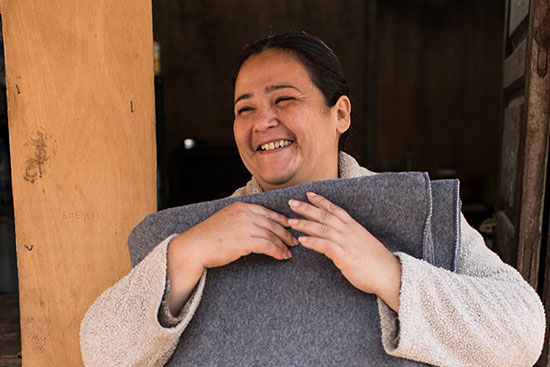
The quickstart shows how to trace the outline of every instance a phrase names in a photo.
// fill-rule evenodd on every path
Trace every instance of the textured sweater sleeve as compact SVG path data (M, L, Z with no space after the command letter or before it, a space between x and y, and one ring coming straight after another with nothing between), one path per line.
M514 268L502 262L497 255L487 248L480 234L468 225L462 216L461 225L461 252L456 273L432 266L426 262L402 253L396 253L402 263L402 278L399 314L394 313L382 300L378 300L381 321L383 346L388 354L439 366L496 366L533 366L542 350L545 328L545 318L543 306L537 294Z
M81 324L80 335L81 348L84 365L88 367L101 366L162 366L168 361L177 345L179 338L191 319L199 303L205 283L205 273L202 277L177 319L182 321L171 327L163 327L159 322L159 309L165 293L166 281L166 255L168 244L174 236L170 236L161 243L123 278L107 290L95 301L86 314Z

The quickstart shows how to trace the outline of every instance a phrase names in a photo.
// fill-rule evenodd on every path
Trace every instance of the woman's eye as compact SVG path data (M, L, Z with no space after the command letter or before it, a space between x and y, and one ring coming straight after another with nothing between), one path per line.
M250 107L243 107L237 110L237 114L240 116L247 113L247 112L252 111L252 108Z
M275 104L279 104L281 102L286 102L294 100L294 97L280 97L276 99Z

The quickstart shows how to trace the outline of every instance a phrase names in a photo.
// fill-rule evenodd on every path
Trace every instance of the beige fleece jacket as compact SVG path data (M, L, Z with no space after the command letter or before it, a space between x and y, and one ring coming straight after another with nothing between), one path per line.
M538 296L515 269L501 261L498 256L487 248L481 236L461 217L461 247L456 274L403 253L396 253L402 264L402 278L399 315L395 313L382 301L378 299L384 349L389 354L438 366L496 366L533 366L542 350L545 328L544 309ZM162 242L126 276L99 296L87 312L81 324L80 337L82 355L85 366L162 366L168 361L199 303L206 280L206 271L178 318L171 317L164 302L169 286L167 282L166 257L167 247L173 235ZM339 162L340 176L346 178L375 174L362 167L349 155L340 152ZM236 191L233 196L253 194L263 191L253 178L246 186Z

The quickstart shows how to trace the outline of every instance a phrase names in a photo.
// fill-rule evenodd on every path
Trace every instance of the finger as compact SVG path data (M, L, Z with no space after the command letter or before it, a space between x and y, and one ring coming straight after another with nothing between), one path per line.
M284 215L264 207L260 205L254 204L246 204L248 205L251 212L258 215L261 215L268 218L284 227L289 227L288 220L288 218Z
M277 237L276 243L283 241L289 246L294 246L298 245L298 241L292 235L284 226L288 226L288 219L283 215L255 204L251 204L240 202L236 202L225 208L230 208L229 216L233 217L235 223L244 226L240 233L247 232L249 236L254 235L270 240L270 236ZM233 230L239 231L236 226ZM266 235L267 231L272 235ZM281 247L287 247L283 243Z
M298 245L298 240L284 227L289 227L288 218L282 214L276 212L259 205L250 204L250 210L256 215L260 218L256 223L258 225L270 231L277 236L288 246L294 246Z
M345 223L352 218L346 211L325 198L321 195L311 192L307 192L306 194L310 202L316 206L324 210L333 215Z
M310 235L311 236L327 239L334 242L338 243L339 232L330 226L328 225L305 219L290 219L289 223L293 229Z
M289 204L290 208L296 213L306 218L317 222L322 223L338 228L340 223L339 219L324 209L315 206L308 203L303 202L296 200L290 199Z
M258 224L275 235L287 245L292 247L298 245L298 240L284 227L278 223L274 221L269 218L264 218L263 222Z
M279 247L282 252L286 254L289 250L286 244L281 237L272 231L261 226L256 222L249 237L260 239L267 240L275 246ZM289 242L292 243L292 246L295 246L294 239L297 245L299 243L287 230L289 238L290 236ZM283 227L274 222L270 223L275 226L279 226L280 230L286 231ZM261 218L267 222L270 219Z
M307 236L300 236L299 239L300 243L305 247L311 249L324 255L331 259L336 264L339 258L341 252L341 248L337 245L331 241L322 238Z
M252 245L250 251L257 254L264 254L272 257L279 260L290 259L292 256L292 254L288 248L277 236L271 235L272 236L263 237L251 236L254 240Z

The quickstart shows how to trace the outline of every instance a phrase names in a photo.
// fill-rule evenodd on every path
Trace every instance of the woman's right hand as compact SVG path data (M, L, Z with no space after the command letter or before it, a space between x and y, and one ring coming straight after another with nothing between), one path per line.
M189 229L173 239L168 247L167 262L170 287L169 307L172 314L177 316L200 278L203 271L208 268L223 266L252 253L267 255L279 260L289 259L292 255L287 246L296 246L298 242L285 227L289 227L288 220L286 216L263 207L259 205L236 202L222 209L204 221Z

